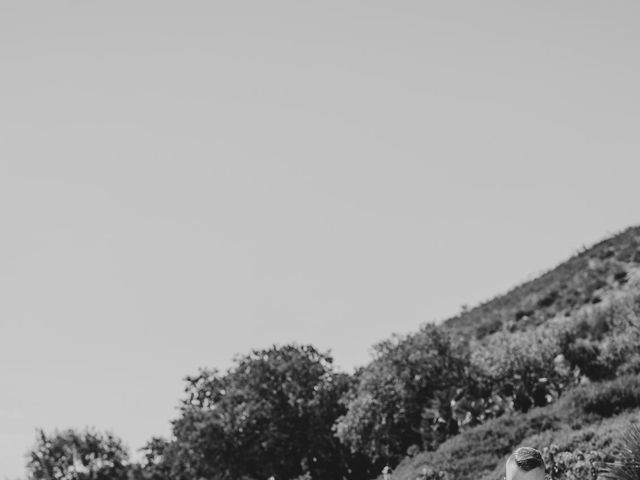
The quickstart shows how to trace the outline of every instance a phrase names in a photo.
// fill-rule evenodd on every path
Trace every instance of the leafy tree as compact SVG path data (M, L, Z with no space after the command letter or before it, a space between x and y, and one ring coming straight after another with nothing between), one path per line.
M186 473L182 467L175 458L176 443L159 437L154 437L142 448L143 458L140 464L136 465L134 477L141 480L165 480L175 478L180 478Z
M363 466L362 459L352 457L333 434L331 426L345 410L338 401L349 387L351 379L346 375L333 372L331 357L309 346L287 345L253 352L236 360L234 366L224 374L211 370L202 370L196 375L187 378L186 396L181 405L181 415L173 424L174 441L164 445L157 445L148 451L161 461L154 462L156 472L160 472L159 464L165 463L163 472L172 471L171 478L241 479L246 478L294 478L307 473L313 478L340 478L346 475L356 479Z
M30 480L126 480L129 470L128 463L128 453L121 440L109 433L101 433L90 429L80 432L70 429L48 435L43 430L39 430L36 444L29 453L27 468Z
M387 462L395 462L402 458L410 447L414 450L415 446L434 447L445 438L458 433L459 425L451 407L452 401L463 397L470 385L468 353L465 345L454 342L444 328L426 324L418 333L385 341L374 347L375 356L373 361L359 372L356 385L344 399L348 411L337 422L335 427L338 437L355 452L359 452L370 457L378 467Z

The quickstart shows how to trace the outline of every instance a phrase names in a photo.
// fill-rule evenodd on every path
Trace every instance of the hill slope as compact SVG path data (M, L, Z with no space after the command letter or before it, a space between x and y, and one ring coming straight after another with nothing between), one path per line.
M568 315L584 305L599 303L605 295L620 288L629 280L630 272L640 269L640 226L632 227L581 252L544 274L480 305L445 321L445 325L457 332L481 338L506 326L513 330L525 329L538 325L558 315Z

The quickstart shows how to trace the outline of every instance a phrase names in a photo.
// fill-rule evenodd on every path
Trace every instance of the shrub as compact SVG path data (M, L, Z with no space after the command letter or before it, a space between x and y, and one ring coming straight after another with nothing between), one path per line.
M603 455L597 451L585 452L580 450L568 451L561 451L557 445L552 445L549 447L545 447L542 452L545 463L548 476L550 480L595 480L597 479L600 466L603 460Z
M532 407L545 405L559 396L566 386L574 380L569 368L560 368L556 360L562 352L562 333L564 326L560 325L545 326L530 331L507 333L501 332L488 337L473 349L471 356L472 363L483 375L489 379L493 387L493 393L509 401L514 410L526 412Z
M624 436L624 444L625 448L622 451L622 456L617 462L608 464L605 468L603 478L609 480L640 480L640 429L636 425L632 425Z
M636 375L628 375L604 384L593 384L577 389L573 394L573 399L576 403L586 414L594 414L604 417L610 417L626 410L640 407L640 376Z
M573 342L568 341L564 351L565 357L572 367L578 368L580 373L587 376L590 380L600 380L609 378L614 374L615 370L601 360L601 350L598 342L591 341L583 338L579 338Z
M609 298L600 305L586 308L573 318L565 321L561 335L561 344L562 352L572 368L577 369L580 375L585 375L591 380L601 380L614 378L618 375L632 373L640 371L640 295L631 289L616 296Z

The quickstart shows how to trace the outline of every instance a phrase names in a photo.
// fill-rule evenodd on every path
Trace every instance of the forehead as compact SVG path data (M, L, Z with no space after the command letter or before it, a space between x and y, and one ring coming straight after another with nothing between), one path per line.
M525 471L521 469L517 466L515 462L507 462L506 469L506 480L545 480L545 472L543 468L535 468L529 471Z

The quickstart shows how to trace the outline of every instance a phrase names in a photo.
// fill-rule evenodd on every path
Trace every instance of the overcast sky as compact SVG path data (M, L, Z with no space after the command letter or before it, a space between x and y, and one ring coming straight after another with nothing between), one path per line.
M349 370L368 361L370 346L396 332L405 333L455 314L462 304L476 304L565 259L578 249L639 221L640 2L327 2L47 2L4 2L0 8L0 450L0 479L24 473L24 454L35 439L35 428L95 427L112 430L136 450L152 435L168 435L185 376L203 366L227 368L235 354L286 342L310 343L332 351L338 368Z

